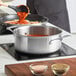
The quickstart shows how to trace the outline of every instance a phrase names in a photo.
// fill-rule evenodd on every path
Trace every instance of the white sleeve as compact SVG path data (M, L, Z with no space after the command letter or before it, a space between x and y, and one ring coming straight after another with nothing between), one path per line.
M26 5L26 0L13 0L12 2L11 0L11 5L15 6L22 5Z
M14 6L21 5L26 5L26 0L14 0L7 2L7 1L3 3ZM0 13L5 13L12 14L16 14L16 12L12 9L7 7L1 6L0 9ZM8 11L7 12L7 10L8 10Z

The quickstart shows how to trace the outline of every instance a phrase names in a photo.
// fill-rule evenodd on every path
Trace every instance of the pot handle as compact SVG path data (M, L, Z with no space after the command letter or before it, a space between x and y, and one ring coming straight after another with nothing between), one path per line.
M60 35L60 37L49 41L49 45L50 45L52 41L57 40L58 40L62 41L64 37L65 38L69 36L71 35L65 35L61 37Z
M15 31L13 30L19 27L17 26L9 26L11 27L7 27L7 31L8 30L12 32Z

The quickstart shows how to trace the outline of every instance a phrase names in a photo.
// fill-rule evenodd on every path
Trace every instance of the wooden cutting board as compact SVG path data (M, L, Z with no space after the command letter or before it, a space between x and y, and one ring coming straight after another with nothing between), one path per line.
M66 59L53 60L43 61L34 62L26 63L21 63L17 64L5 65L5 72L7 75L8 76L33 76L31 72L30 73L29 65L32 64L44 64L48 65L48 69L44 76L54 76L51 70L51 65L55 63L65 63L70 65L70 69L66 75L64 76L76 76L76 58L68 58Z

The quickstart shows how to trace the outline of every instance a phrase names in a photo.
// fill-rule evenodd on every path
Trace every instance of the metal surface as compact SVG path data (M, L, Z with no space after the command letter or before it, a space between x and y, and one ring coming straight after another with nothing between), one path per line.
M61 42L61 38L62 40L61 35L62 31L57 28L50 26L36 25L38 26L25 26L17 28L14 30L15 42L15 48L16 50L28 53L37 54L42 54L51 53L55 52L60 49L62 43ZM38 37L28 36L29 34L38 35L48 35L46 36Z

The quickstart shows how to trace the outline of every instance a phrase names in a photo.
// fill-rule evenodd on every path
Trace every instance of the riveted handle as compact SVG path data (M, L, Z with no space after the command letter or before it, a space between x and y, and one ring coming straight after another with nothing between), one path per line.
M65 38L69 36L71 35L65 35L61 37L60 35L60 37L49 41L49 43L50 45L52 41L58 40L62 41L64 37Z
M11 27L7 27L7 31L8 30L12 32L17 28L19 27L17 26L9 26Z

